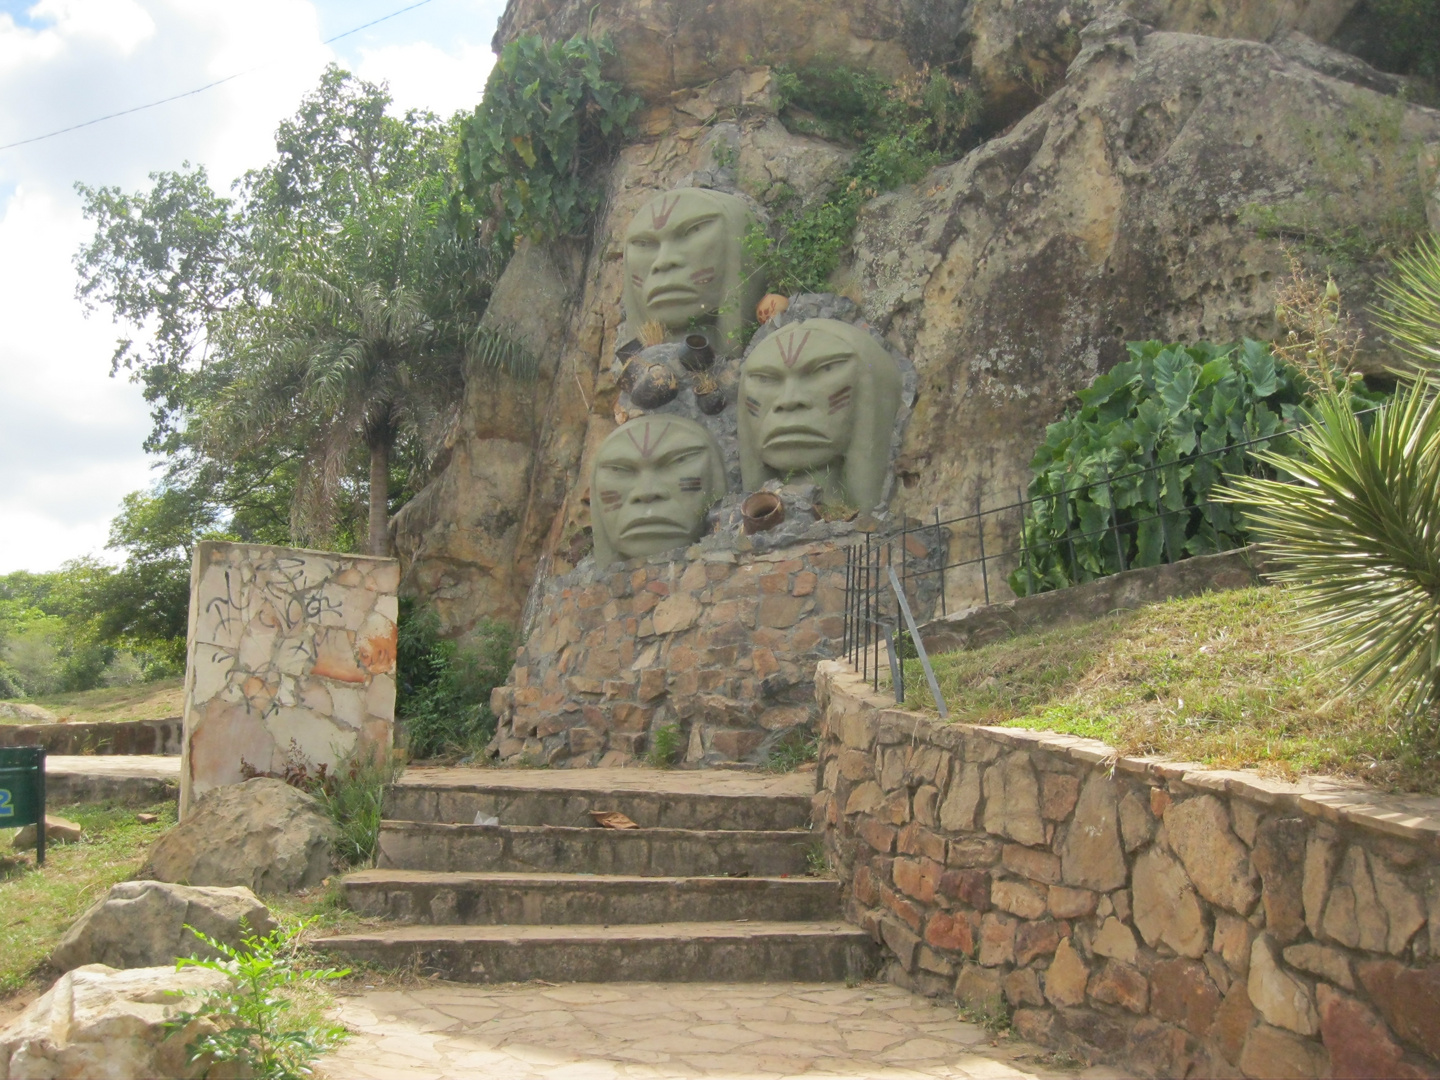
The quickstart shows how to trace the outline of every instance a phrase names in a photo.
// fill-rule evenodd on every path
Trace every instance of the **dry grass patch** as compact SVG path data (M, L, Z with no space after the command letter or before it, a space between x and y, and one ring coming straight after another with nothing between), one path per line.
M96 722L164 719L181 715L183 707L183 678L174 678L92 690L43 696L25 700L54 712L63 722ZM25 723L20 720L0 722Z
M933 657L936 674L955 722L1034 728L1102 739L1126 755L1154 754L1226 768L1255 768L1290 779L1303 774L1342 775L1394 790L1440 791L1440 761L1430 749L1417 746L1403 733L1399 714L1362 695L1340 694L1337 676L1322 671L1329 659L1292 631L1295 605L1286 589L1255 588L1168 602L1072 627L1026 634L976 650ZM918 661L906 662L907 707L934 711Z

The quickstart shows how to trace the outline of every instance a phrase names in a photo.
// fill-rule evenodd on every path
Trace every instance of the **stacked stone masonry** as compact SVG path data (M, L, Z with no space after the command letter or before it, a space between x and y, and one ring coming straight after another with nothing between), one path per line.
M814 812L846 894L846 911L884 946L893 979L933 995L952 995L974 1009L1007 1011L1023 1037L1158 1077L1440 1077L1440 800L1380 795L1352 786L1316 781L1295 785L1153 759L1126 759L1094 741L1023 730L947 725L888 707L847 669L832 661L817 672L822 756Z
M539 617L513 668L508 685L495 689L491 703L500 723L494 749L502 761L574 766L627 764L648 753L659 730L673 724L687 764L762 760L775 743L815 720L814 673L817 661L838 655L843 632L845 540L808 543L760 552L690 549L687 561L636 559L599 572L580 572L555 580L539 605Z

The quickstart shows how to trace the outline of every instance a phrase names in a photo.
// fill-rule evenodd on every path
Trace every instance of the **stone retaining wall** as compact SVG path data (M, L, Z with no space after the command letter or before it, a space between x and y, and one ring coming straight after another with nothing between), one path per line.
M892 979L933 995L952 995L973 1008L1008 1011L1016 1030L1028 1039L1157 1076L1415 1077L1440 1075L1440 799L1384 795L1324 779L1294 785L1179 763L1119 757L1099 742L1040 732L943 724L891 708L847 668L829 661L816 672L822 748L814 815L844 888L847 916L867 927L885 947Z
M45 724L14 726L0 724L0 747L17 746L44 746L49 754L60 755L181 755L183 726L180 716L159 720Z
M538 607L538 619L512 670L508 684L493 691L492 706L499 721L493 749L506 764L521 761L574 766L627 764L648 751L660 729L675 724L687 764L762 760L776 742L816 717L813 675L817 661L839 655L843 630L845 548L862 535L758 551L694 550L689 562L663 558L633 560L602 571L577 572L550 583Z

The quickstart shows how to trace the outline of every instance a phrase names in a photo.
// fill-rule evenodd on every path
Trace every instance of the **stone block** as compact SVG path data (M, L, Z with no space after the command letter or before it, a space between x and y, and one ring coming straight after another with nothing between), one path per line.
M1159 1019L1178 1024L1197 1036L1203 1036L1210 1031L1222 1001L1220 992L1208 975L1203 964L1183 959L1158 961L1150 971L1150 1012Z
M924 918L920 910L911 902L891 889L882 885L880 889L881 904L892 913L900 918L910 929L918 934L924 922Z
M1091 942L1091 951L1097 955L1112 958L1133 965L1137 960L1139 949L1132 929L1112 915L1106 919Z
M1322 1041L1330 1057L1331 1075L1335 1080L1366 1080L1379 1077L1423 1080L1436 1076L1436 1071L1421 1068L1404 1060L1404 1050L1392 1037L1387 1027L1374 1012L1356 999L1322 984L1318 990Z
M1142 973L1129 965L1109 959L1100 972L1090 979L1088 993L1092 999L1105 1003L1120 1006L1136 1014L1144 1014L1148 1008L1149 998L1148 982Z
M1133 852L1148 843L1154 833L1154 819L1150 812L1148 796L1139 790L1131 789L1120 799L1119 812L1122 841L1127 853Z
M1041 784L1041 812L1043 817L1053 821L1063 821L1075 807L1080 789L1080 782L1076 777L1061 773L1043 773L1040 778Z
M1058 1007L1078 1006L1084 1003L1089 979L1089 971L1085 963L1067 937L1058 945L1054 958L1045 973L1044 992L1047 999Z
M1163 814L1169 846L1179 857L1191 881L1201 896L1212 903L1244 915L1248 914L1260 896L1255 873L1251 866L1248 851L1231 829L1225 806L1216 796L1205 794L1172 803Z
M1046 913L1046 903L1043 887L1038 889L1022 882L1011 880L996 880L991 883L990 899L993 906L1024 919L1038 919Z
M969 1008L985 1013L993 1014L1000 1011L1004 1003L1004 991L1001 973L973 963L966 963L962 969L955 986L955 998Z
M1419 900L1395 871L1379 856L1370 856L1357 844L1351 844L1342 858L1332 883L1321 925L1324 936L1343 945L1368 951L1401 954L1425 921L1426 914Z
M1339 845L1324 836L1312 835L1307 842L1302 885L1302 899L1307 927L1312 935L1317 938L1321 936L1326 900L1329 894L1330 883L1340 856Z
M977 916L965 913L936 912L932 914L926 924L924 938L926 942L937 948L959 953L968 958L974 954L978 923Z
M1293 942L1305 929L1303 892L1306 845L1309 831L1307 823L1300 818L1278 818L1265 821L1257 827L1251 858L1262 884L1262 900L1266 917L1266 929L1278 943Z
M1315 1080L1329 1075L1329 1058L1320 1044L1287 1031L1261 1023L1250 1030L1239 1059L1239 1068L1248 1077L1281 1080Z
M946 851L946 840L922 826L917 822L912 822L903 827L897 836L896 850L902 854L922 855L939 863L944 863Z
M947 850L947 864L953 867L971 868L993 865L999 861L1002 851L1001 843L987 836L973 835L950 840Z
M679 594L667 598L656 605L653 615L655 633L662 635L671 634L692 628L700 617L702 610L700 603L695 597L687 594Z
M650 668L641 672L636 696L642 702L650 702L664 695L667 691L668 672L663 668Z
M1041 957L1053 954L1063 938L1068 936L1069 930L1068 924L1058 923L1050 919L1022 923L1017 929L1015 941L1015 961L1017 965L1026 966ZM1042 1000L1033 1004L1043 1004Z
M982 917L980 931L979 963L987 967L992 967L1014 963L1015 955L1015 936L1017 921L1009 916L989 911Z
M1319 1030L1319 1016L1309 986L1281 966L1273 940L1266 934L1260 934L1252 945L1247 987L1251 1002L1268 1024L1307 1036L1317 1034Z
M1217 1011L1208 1034L1209 1041L1229 1064L1238 1065L1246 1040L1252 1027L1258 1019L1258 1015L1250 1001L1244 981L1236 981L1225 996Z
M928 858L896 858L893 868L893 877L897 889L924 904L933 904L942 869L939 864Z
M1072 819L1060 849L1064 884L1102 891L1114 889L1125 884L1127 872L1119 831L1117 784L1103 773L1094 772L1086 781L1081 790Z
M986 911L990 906L990 876L986 871L977 869L963 869L959 870L947 870L942 874L939 889L942 895L956 899L979 911Z
M1219 912L1216 917L1212 949L1221 956L1233 974L1242 978L1248 973L1251 948L1256 932L1255 928L1247 921L1229 913Z
M1205 953L1210 936L1203 909L1180 863L1152 847L1136 858L1132 884L1135 923L1146 943L1154 947L1163 943L1182 956L1198 959Z
M912 810L915 820L923 825L932 826L937 824L936 808L939 791L935 786L927 784L921 786L915 791L912 802Z
M806 598L782 595L778 596L768 596L760 601L757 618L760 625L776 628L786 628L795 625L810 604L810 600Z
M1048 850L1031 848L1013 844L1008 844L1002 850L1002 864L1006 869L1032 880L1048 884L1058 884L1061 879L1061 860Z
M989 833L1008 837L1022 844L1038 846L1046 842L1045 830L1040 816L1038 782L1027 753L1013 752L985 770L982 785L985 802L983 828Z
M1006 999L1013 1008L1027 1005L1041 1006L1045 1004L1039 981L1038 973L1027 967L1010 972L1002 978L1002 985Z
M1307 942L1283 948L1282 954L1286 963L1294 968L1320 977L1348 990L1354 990L1356 986L1349 958L1343 951L1315 942Z
M1408 968L1393 960L1359 962L1357 972L1361 983L1395 1034L1407 1044L1435 1059L1440 1059L1440 963L1421 968Z
M755 751L763 740L763 732L749 729L714 730L710 736L711 749L729 760L742 760Z
M1052 886L1048 893L1048 902L1050 913L1055 917L1061 919L1073 919L1091 915L1096 909L1098 894L1092 891L1061 886Z
M883 942L895 955L902 967L907 971L915 971L920 939L911 929L894 919L881 917L879 926Z
M856 835L875 851L884 854L894 853L895 849L897 830L870 818L862 818L855 827Z
M942 828L952 832L967 831L975 827L975 814L981 795L981 776L979 766L973 763L963 764L956 762L953 771L953 776L945 796L940 806L939 821Z

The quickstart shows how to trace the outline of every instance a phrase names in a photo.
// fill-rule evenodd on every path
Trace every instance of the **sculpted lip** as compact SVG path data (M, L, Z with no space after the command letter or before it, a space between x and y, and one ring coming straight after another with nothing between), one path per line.
M831 438L823 432L809 427L792 425L772 430L763 440L763 445L767 447L796 446L822 446L831 444Z
M622 529L620 535L627 537L664 536L681 534L690 535L686 525L667 518L655 517L644 517L630 523Z
M697 299L700 293L689 286L678 284L653 287L646 295L646 302L652 305L658 302L673 302Z

